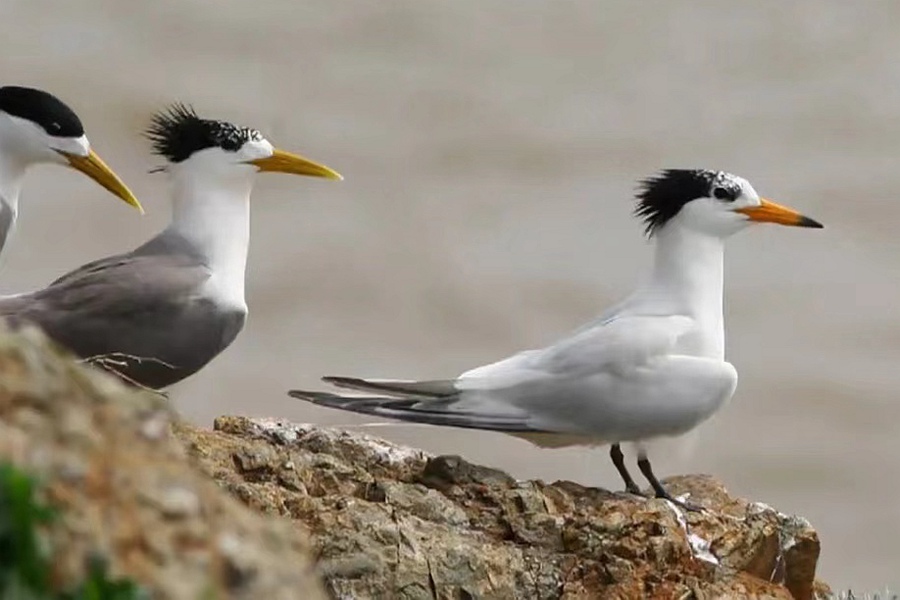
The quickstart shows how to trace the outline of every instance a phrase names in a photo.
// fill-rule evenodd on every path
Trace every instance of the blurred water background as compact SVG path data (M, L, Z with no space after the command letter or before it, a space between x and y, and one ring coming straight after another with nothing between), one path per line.
M135 190L150 214L142 218L78 174L45 166L28 177L17 235L1 267L0 293L32 289L93 258L129 249L165 225L169 212L165 176L147 174L157 163L138 134L154 111L174 100L193 103L202 114L260 128L275 144L325 162L346 175L343 183L279 176L260 176L254 197L248 296L251 317L238 341L203 372L172 390L172 401L190 420L207 425L219 414L240 413L348 426L366 420L297 402L284 395L292 387L317 386L320 374L442 378L524 348L542 345L591 318L632 288L649 264L649 248L631 214L634 181L664 166L724 168L749 178L761 194L795 207L827 224L823 231L758 226L732 240L726 261L727 353L742 377L732 404L693 438L690 451L656 460L657 473L710 472L732 491L808 517L823 537L820 576L837 588L878 589L900 586L900 310L900 198L900 36L900 3L808 0L725 3L698 0L657 3L509 0L234 1L4 0L0 4L0 81L49 88L77 109L96 149ZM503 468L522 478L566 479L618 489L621 485L603 449L544 451L498 434L390 425L373 434Z

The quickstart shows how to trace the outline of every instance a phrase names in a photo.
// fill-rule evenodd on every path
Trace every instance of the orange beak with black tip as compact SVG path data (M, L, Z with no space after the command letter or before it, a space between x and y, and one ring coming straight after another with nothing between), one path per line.
M762 222L768 222L791 226L814 228L823 228L824 226L818 222L790 208L777 204L766 199L760 199L760 204L757 206L739 208L734 211L746 215L751 221Z

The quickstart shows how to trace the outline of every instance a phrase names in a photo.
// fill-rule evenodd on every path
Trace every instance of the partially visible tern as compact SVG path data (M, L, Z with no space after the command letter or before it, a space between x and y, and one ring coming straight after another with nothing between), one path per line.
M245 298L245 271L248 251L251 191L258 172L279 172L341 180L337 172L295 154L276 149L256 130L199 117L191 108L178 104L156 115L147 132L156 153L168 161L164 168L172 181L173 215L168 227L135 250L88 263L39 290L0 299L0 316L15 324L31 322L82 359L106 368L135 385L156 389L167 387L197 372L233 342L243 327L248 310Z
M765 222L821 229L820 223L760 197L746 179L721 171L672 169L642 181L636 210L655 246L654 265L649 279L632 295L589 324L548 347L524 351L503 360L470 370L453 379L428 381L370 380L346 377L324 377L325 381L340 387L366 392L366 396L295 390L288 394L323 406L406 421L505 432L544 447L611 444L610 456L629 493L641 492L626 468L620 443L633 443L639 469L650 483L656 497L674 500L652 472L646 441L685 434L709 418L731 398L737 385L737 371L724 357L723 285L725 239L751 224Z
M33 166L44 163L67 166L82 172L127 203L143 212L139 202L128 188L91 148L80 119L72 109L56 97L46 91L18 86L0 86L0 253L14 228L17 216L20 191L27 171Z

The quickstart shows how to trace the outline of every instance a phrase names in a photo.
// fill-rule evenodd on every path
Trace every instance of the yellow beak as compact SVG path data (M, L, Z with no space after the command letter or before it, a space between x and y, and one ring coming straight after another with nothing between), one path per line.
M92 149L87 156L82 156L61 152L67 159L71 167L83 173L128 204L136 208L143 214L144 210L139 202L130 190Z
M787 207L777 204L766 199L760 199L760 206L755 206L736 209L735 212L741 213L748 216L751 221L776 223L784 225L814 228L824 228L822 224Z
M277 172L325 178L336 180L344 179L339 173L323 165L314 162L301 156L281 150L275 149L271 156L250 161L250 163L258 167L260 172Z

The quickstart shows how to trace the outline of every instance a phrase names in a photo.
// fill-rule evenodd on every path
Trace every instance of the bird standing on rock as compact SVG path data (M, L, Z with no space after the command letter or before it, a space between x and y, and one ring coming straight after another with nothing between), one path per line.
M548 347L521 352L503 360L467 371L454 379L427 381L381 380L326 376L323 381L368 395L341 395L324 392L292 390L289 395L323 406L406 421L503 432L545 447L611 444L610 456L630 493L641 492L625 466L620 443L633 443L639 467L657 497L675 501L652 472L646 441L685 434L707 420L731 398L737 385L737 371L724 357L723 281L725 239L751 224L765 222L821 229L820 223L760 197L747 180L724 171L671 169L643 181L636 210L655 246L654 266L649 280L632 295L594 321Z

